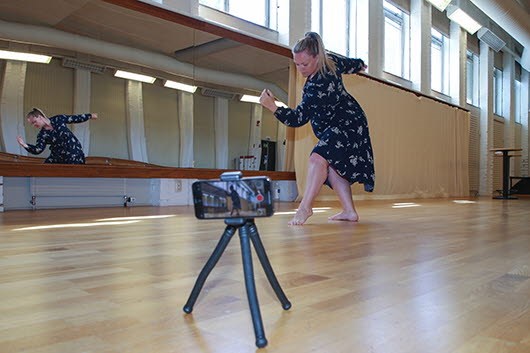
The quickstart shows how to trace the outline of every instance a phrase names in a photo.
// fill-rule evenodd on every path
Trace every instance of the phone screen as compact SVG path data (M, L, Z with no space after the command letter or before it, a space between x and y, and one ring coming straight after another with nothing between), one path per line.
M200 219L229 218L243 218L266 217L272 216L273 212L273 207L270 183L269 177L249 177L231 181L217 180L206 180L194 182L192 188L196 217Z

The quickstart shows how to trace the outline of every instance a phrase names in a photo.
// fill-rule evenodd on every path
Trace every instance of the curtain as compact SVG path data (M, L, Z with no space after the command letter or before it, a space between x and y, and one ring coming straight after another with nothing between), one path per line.
M437 197L465 197L469 195L468 150L469 140L470 116L469 112L408 91L391 86L362 75L343 75L345 88L359 101L367 116L374 154L376 182L374 192L368 193L357 183L352 186L355 199L428 198ZM317 141L309 124L296 129L294 145L294 161L300 200L305 189L308 157ZM324 185L317 200L336 199L334 192ZM300 75L297 79L297 103L300 99L304 80Z

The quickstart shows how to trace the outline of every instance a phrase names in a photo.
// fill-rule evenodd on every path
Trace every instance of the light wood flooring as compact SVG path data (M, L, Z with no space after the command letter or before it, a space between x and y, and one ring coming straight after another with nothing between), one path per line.
M319 203L317 213L302 227L291 227L286 225L296 204L280 203L275 216L256 220L260 235L275 273L293 308L283 310L265 276L258 260L254 259L256 285L268 346L257 350L244 283L239 238L236 234L207 280L191 315L182 310L197 277L225 228L223 221L200 221L194 218L192 207L141 207L70 210L10 211L0 215L0 353L137 353L195 352L218 353L274 352L303 353L311 352L348 353L515 353L530 352L530 197L507 201L478 198L467 202L448 199L397 201L357 201L360 223L327 222L327 218L339 209L337 204Z

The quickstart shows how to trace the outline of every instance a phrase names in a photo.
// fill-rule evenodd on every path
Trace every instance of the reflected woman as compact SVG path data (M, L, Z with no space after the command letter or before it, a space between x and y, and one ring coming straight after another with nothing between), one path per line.
M90 119L97 119L97 114L93 113L77 115L58 115L48 118L40 108L33 108L27 115L27 120L31 125L40 130L37 136L37 140L35 145L27 144L21 136L17 136L17 142L31 154L40 154L45 150L46 145L50 145L50 154L44 163L81 164L85 164L85 156L80 143L77 138L68 127L67 124L84 122Z

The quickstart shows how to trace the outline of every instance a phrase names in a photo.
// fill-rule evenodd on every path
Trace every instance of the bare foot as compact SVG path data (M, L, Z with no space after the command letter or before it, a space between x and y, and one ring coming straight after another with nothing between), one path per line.
M328 220L337 221L343 221L358 222L359 218L358 214L354 211L349 212L343 211L339 213L329 217Z
M312 209L309 209L299 208L296 213L294 217L287 223L290 225L303 225L308 218L313 214Z

